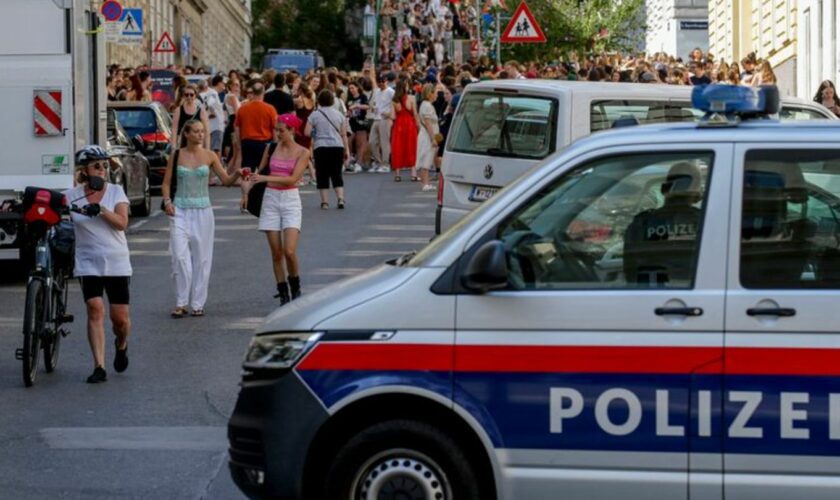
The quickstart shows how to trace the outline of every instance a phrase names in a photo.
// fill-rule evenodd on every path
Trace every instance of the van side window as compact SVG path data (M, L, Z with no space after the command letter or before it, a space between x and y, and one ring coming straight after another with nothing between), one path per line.
M539 193L500 225L497 236L506 245L510 285L516 289L614 289L637 288L692 288L694 281L708 181L713 159L712 152L681 152L675 153L622 155L597 160L566 174L553 185Z
M670 102L666 100L602 100L600 101L593 101L590 107L590 131L595 132L612 128L616 121L620 119L633 118L640 124L647 124L671 122L696 122L702 117L703 113L693 108L689 102Z
M447 150L454 152L518 158L541 159L553 152L556 146L557 120L557 103L555 99L483 92L467 92L462 99L452 125L452 138L448 141Z
M780 110L779 114L780 120L793 121L797 121L821 119L828 119L829 117L818 112L819 111L793 105L786 105Z
M740 282L746 289L840 289L840 152L833 150L761 150L748 152L745 161L741 225Z

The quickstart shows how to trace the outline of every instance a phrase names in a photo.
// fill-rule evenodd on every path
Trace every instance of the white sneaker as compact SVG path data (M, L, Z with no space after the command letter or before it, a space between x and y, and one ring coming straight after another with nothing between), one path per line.
M436 189L436 187L430 184L429 184L422 186L422 191L425 192L435 191Z
M353 161L348 163L347 164L344 169L345 174L346 173L354 173L358 172L357 168L359 168L358 164L357 164Z
M383 164L379 166L377 170L378 173L389 173L391 170L390 166Z
M352 173L359 173L363 171L363 168L361 164L355 163L353 166Z

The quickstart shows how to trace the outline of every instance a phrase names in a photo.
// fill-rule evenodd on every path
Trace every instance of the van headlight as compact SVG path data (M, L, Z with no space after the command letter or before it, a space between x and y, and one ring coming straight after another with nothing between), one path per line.
M317 341L323 333L276 333L257 336L253 337L247 351L243 367L247 370L257 370L288 369L294 366Z

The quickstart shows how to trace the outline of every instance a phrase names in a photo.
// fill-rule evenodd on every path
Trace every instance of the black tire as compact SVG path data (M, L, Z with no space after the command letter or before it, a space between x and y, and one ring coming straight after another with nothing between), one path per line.
M139 203L131 206L131 215L139 217L147 217L151 212L152 199L149 177L147 170L144 180L143 200Z
M27 286L23 331L24 340L23 351L23 379L26 387L32 386L36 378L38 364L40 344L40 333L45 326L46 306L46 291L43 284L40 280L34 279Z
M481 492L478 480L467 456L455 440L437 428L424 422L409 420L392 420L373 425L356 434L343 445L334 456L324 477L330 478L324 485L319 498L348 500L365 499L386 499L407 498L421 500L480 500Z
M60 346L62 336L60 333L61 324L59 320L66 313L63 309L62 304L66 307L68 295L67 290L66 279L62 276L56 276L57 283L58 287L52 289L51 296L51 304L50 311L53 316L52 320L48 324L50 330L50 335L46 337L43 345L45 369L47 373L52 373L58 365Z

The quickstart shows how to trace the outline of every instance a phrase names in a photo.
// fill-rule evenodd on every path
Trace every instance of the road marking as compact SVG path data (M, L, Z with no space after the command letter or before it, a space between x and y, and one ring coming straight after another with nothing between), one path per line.
M364 237L353 241L354 244L398 244L402 243L409 244L427 244L430 238L416 237Z
M226 450L228 445L226 434L226 427L194 426L192 427L85 427L45 428L40 430L41 437L50 448L57 449L133 450L199 451L209 451L216 452Z
M370 230L381 231L405 231L430 232L434 230L434 226L432 225L419 224L415 225L411 224L375 224L370 226Z
M365 268L319 268L307 273L314 276L351 276L360 274L366 270Z
M133 224L129 225L128 230L135 230L143 226L152 220L152 219L157 217L163 213L161 210L154 210L150 215L143 219L138 221Z
M348 257L362 257L387 256L398 257L406 253L414 251L414 249L395 250L353 250L341 252L340 255Z
M421 212L417 213L409 212L393 212L389 213L383 213L378 216L384 218L434 218L436 214Z

